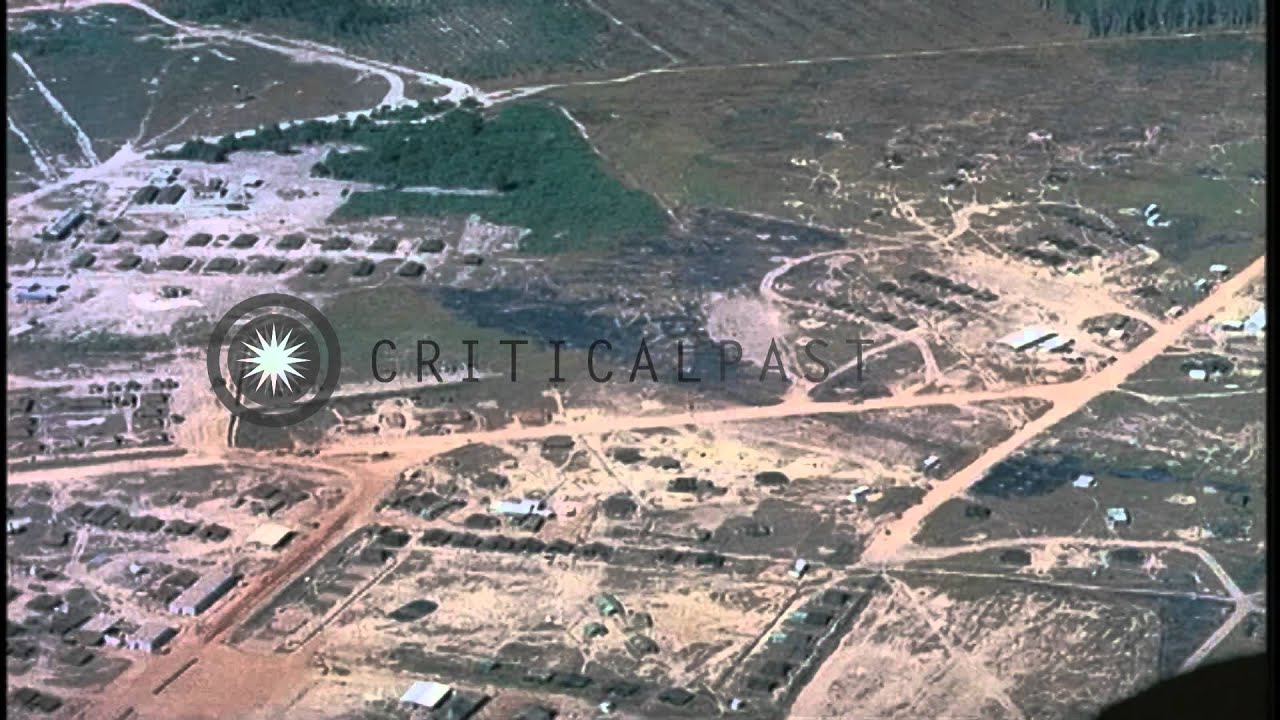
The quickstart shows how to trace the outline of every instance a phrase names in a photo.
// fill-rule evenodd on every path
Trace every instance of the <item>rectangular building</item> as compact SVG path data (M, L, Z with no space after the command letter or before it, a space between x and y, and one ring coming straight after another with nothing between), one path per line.
M402 696L400 700L402 702L432 709L439 707L452 693L452 688L441 683L420 681L414 683Z
M998 340L998 343L1006 346L1016 351L1026 350L1056 336L1055 332L1039 327L1033 326L1010 334Z
M129 649L152 653L160 651L177 633L177 629L160 622L152 621L146 623L135 632L128 634L125 645Z
M1058 335L1047 339L1040 344L1039 351L1047 353L1060 352L1064 352L1070 349L1073 344L1073 339Z
M532 515L548 516L552 514L543 500L526 498L519 500L505 500L495 503L490 510L496 514L512 517L526 517Z
M239 582L241 575L225 571L217 571L206 575L178 596L169 606L169 612L176 614L194 616L201 614L211 606Z
M81 209L71 208L66 211L53 222L47 229L47 234L55 239L60 240L66 239L74 229L80 225L88 216Z
M21 303L38 304L48 304L57 300L57 294L55 290L44 288L30 289L19 290L16 295L16 300Z
M276 549L286 544L294 534L290 528L281 524L268 522L257 527L247 540L249 544L258 545L270 549Z

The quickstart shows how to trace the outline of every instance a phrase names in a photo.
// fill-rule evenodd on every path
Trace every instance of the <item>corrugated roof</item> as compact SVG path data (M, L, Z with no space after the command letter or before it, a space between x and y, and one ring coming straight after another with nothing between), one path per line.
M268 522L257 527L250 536L247 541L247 543L261 545L271 548L275 547L285 540L293 531L288 527L278 523Z
M436 708L452 691L452 687L440 683L425 681L417 681L409 688L400 699L401 702L415 704L430 708Z
M1043 341L1039 346L1040 350L1045 351L1052 351L1060 348L1072 342L1071 338L1068 338L1060 336L1053 336Z
M1012 333L998 340L999 343L1015 349L1023 348L1035 344L1055 335L1053 331L1037 326L1033 326Z
M214 571L203 576L194 584L186 590L170 605L174 607L194 605L226 584L234 585L240 577L236 574L228 571Z

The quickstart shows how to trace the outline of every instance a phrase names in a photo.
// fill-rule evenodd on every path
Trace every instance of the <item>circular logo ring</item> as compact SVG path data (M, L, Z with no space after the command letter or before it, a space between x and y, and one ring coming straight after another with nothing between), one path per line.
M313 305L296 297L280 293L269 293L252 297L234 306L221 319L212 331L206 354L207 372L214 392L221 404L241 419L258 426L280 428L298 423L312 416L326 404L337 387L341 364L341 353L337 334L325 316ZM283 412L269 412L245 406L231 391L222 377L221 364L224 342L235 324L252 313L269 308L281 308L290 310L306 318L319 332L325 344L327 366L324 376L316 379L314 395L310 399L295 403Z

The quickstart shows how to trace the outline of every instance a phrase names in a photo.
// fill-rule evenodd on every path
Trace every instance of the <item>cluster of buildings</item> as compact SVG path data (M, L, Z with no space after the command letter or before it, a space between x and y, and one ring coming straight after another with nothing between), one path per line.
M1111 507L1105 511L1105 520L1108 530L1114 530L1118 527L1131 525L1132 517L1130 511L1124 507ZM1073 487L1080 489L1093 489L1097 484L1094 474L1080 474L1072 483Z
M1225 331L1232 332L1242 332L1249 335L1257 336L1266 330L1266 310L1265 306L1260 306L1246 318L1237 320L1227 321L1220 324L1220 328Z

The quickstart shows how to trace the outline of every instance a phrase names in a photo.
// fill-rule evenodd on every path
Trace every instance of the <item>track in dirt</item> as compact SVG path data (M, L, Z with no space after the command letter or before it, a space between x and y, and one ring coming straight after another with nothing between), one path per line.
M1046 388L1038 397L1052 401L1053 405L1045 414L1028 423L1011 436L947 479L937 483L921 502L902 513L901 517L885 526L863 553L863 561L874 564L893 561L910 545L925 518L945 502L964 493L990 469L1042 433L1081 409L1089 402L1103 393L1116 390L1124 381L1177 341L1196 324L1205 320L1228 300L1247 287L1250 282L1262 276L1265 269L1265 255L1234 276L1223 282L1206 298L1186 313L1160 328L1148 339L1099 373L1082 380Z

